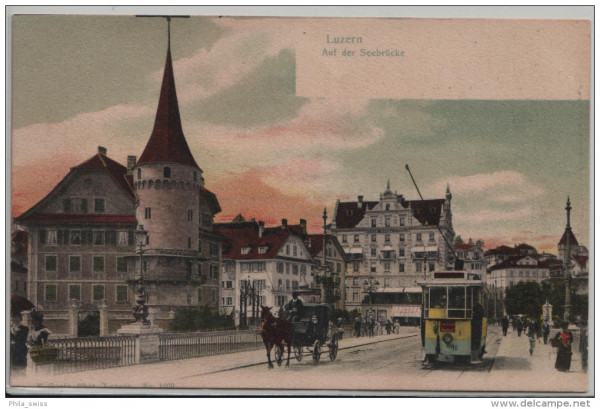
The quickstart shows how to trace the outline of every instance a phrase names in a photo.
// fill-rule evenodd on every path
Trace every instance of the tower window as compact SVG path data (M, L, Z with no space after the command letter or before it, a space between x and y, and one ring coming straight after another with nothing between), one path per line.
M141 179L141 168L138 168L137 171L137 176L138 180Z
M191 238L188 237L188 248L191 248Z
M172 177L171 176L171 171L170 167L164 167L163 172L163 177L168 178Z
M151 209L150 207L146 207L145 210L145 219L151 219Z
M197 171L194 171L194 182L197 182Z

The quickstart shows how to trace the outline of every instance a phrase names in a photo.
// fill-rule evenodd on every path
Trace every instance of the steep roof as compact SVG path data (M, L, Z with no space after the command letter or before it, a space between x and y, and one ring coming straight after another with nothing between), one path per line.
M336 226L338 228L353 228L362 220L367 209L371 209L379 202L373 201L365 202L364 200L360 209L357 202L340 202L337 207L337 211L335 216Z
M549 268L550 266L549 264L543 261L538 261L537 265L519 265L517 262L526 257L532 257L524 255L520 256L511 257L507 259L502 262L491 267L490 270L496 270L510 268L523 268L527 269L536 268Z
M559 242L559 246L561 245L566 246L567 239L567 235L569 232L569 234L570 240L569 238L570 243L568 243L572 246L578 246L578 242L573 233L571 229L565 229L565 231Z
M583 268L585 268L587 267L588 257L586 256L577 255L573 256L573 258L576 262L577 264Z
M521 243L521 244L515 246L515 249L524 250L536 250L535 247L532 246L525 243Z
M68 219L60 219L66 215L62 213L50 214L52 213L36 213L39 207L51 197L55 192L60 190L61 186L65 184L68 179L81 169L94 169L107 172L113 181L134 201L135 195L133 188L133 180L131 175L127 175L127 169L126 167L111 159L102 152L98 152L89 159L71 168L70 172L41 200L25 212L14 219L18 222L35 221L53 221L64 220L68 222ZM73 214L69 214L70 217L75 217L79 220L74 222L86 222L82 217L92 218L96 216L104 217L111 216L131 216L129 215L111 215L105 214L101 215L83 214L79 215ZM133 216L134 221L136 216ZM96 221L91 220L92 223Z
M430 200L421 200L409 201L413 216L423 225L438 225L440 221L440 218L442 210L442 206L446 201L443 199L434 199Z
M486 255L501 254L503 255L520 254L520 250L508 246L502 245L495 248L496 249L491 249L486 251Z
M221 208L216 196L214 193L203 187L201 187L199 193L199 197L200 201L206 200L208 203L213 213L213 215L218 213L221 212Z
M354 228L364 217L367 210L371 210L380 202L374 201L363 201L361 207L359 207L359 202L340 202L337 207L335 218L337 228ZM446 201L443 199L434 199L430 200L421 200L407 201L401 204L405 207L411 206L413 216L423 225L435 225L439 224L442 211L442 206Z
M279 251L290 235L294 234L290 229L281 227L265 228L262 237L259 237L259 225L255 222L240 222L236 223L223 223L214 225L214 231L226 237L226 239L223 244L223 259L243 260L264 259L272 259L276 257ZM252 249L246 254L242 254L242 247L249 247ZM266 251L262 253L257 252L259 247L266 247Z
M153 131L147 144L142 154L139 159L138 164L145 163L170 162L193 166L199 168L189 148L182 129L174 78L170 48L170 46L167 51L167 55L159 100Z
M71 169L105 169L114 181L133 198L136 196L132 187L133 180L132 175L127 175L127 168L107 156L103 152L98 152L89 159Z

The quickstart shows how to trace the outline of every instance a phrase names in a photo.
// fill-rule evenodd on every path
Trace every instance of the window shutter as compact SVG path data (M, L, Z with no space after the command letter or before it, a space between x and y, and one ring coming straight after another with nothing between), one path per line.
M63 232L62 230L58 230L57 235L57 243L58 245L62 245L63 243Z
M85 213L87 213L87 206L88 202L87 199L81 199L82 208L82 212Z
M68 245L69 243L69 232L70 231L67 230L63 231L63 243L64 245Z
M71 199L67 198L63 199L63 211L66 213L70 213L71 211Z
M45 229L41 229L40 232L40 243L42 244L46 244L46 240L47 232Z

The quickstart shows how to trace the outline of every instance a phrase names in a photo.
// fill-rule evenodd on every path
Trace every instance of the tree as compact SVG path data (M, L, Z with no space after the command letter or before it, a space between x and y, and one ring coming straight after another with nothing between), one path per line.
M519 282L507 288L506 287L504 302L506 312L510 315L516 315L523 314L532 317L540 317L542 313L542 306L545 302L545 298L538 283L534 282Z
M506 288L504 302L506 312L510 315L524 314L533 317L540 317L542 313L542 306L548 300L553 307L553 320L559 324L563 320L565 300L565 283L563 279L556 281L544 281L540 284L533 282L521 282ZM586 320L588 316L588 296L577 294L574 284L571 288L571 320L574 321L576 316L580 316Z
M464 242L461 236L459 235L457 235L454 240L454 244L464 244Z

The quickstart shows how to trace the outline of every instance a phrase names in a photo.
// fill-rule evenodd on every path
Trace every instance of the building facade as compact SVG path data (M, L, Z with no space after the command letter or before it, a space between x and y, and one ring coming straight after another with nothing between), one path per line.
M459 259L463 261L464 270L472 273L479 274L482 280L486 282L487 274L487 265L484 254L483 243L480 241L474 242L471 240L466 244L454 244L454 249Z
M329 234L312 234L306 236L304 240L310 253L314 260L315 286L321 289L321 296L319 301L330 304L336 309L345 309L345 279L347 264L347 258L343 248L335 235ZM325 271L323 268L323 263L325 263Z
M368 285L373 289L375 283L376 291L399 294L408 292L421 294L416 281L424 279L428 272L450 268L453 262L451 250L446 241L452 243L455 235L452 224L451 200L452 196L448 187L444 199L410 201L391 191L388 181L387 189L380 195L379 201L364 201L361 195L356 202L337 202L331 227L331 233L337 237L348 258L348 266L345 279L346 309L363 309L366 291L364 282L372 282ZM440 234L440 229L445 238Z
M504 289L519 282L535 282L539 283L550 278L550 266L545 262L537 259L539 258L529 255L517 256L507 259L501 263L493 266L489 268L490 273L488 279L488 284L496 288Z
M264 222L246 221L239 217L238 220L231 223L215 224L215 232L224 237L223 252L223 270L221 280L221 312L234 315L236 325L243 324L257 325L257 312L260 305L273 307L274 314L282 309L291 298L294 291L308 294L313 282L313 259L301 237L292 230L284 218L281 226L266 228ZM307 296L300 295L301 300L308 301Z
M97 314L104 303L112 314L109 326L110 333L129 320L133 293L127 282L133 269L131 258L134 248L134 234L137 224L135 216L135 197L126 168L106 156L106 149L100 147L97 154L88 160L72 168L66 177L41 201L17 218L15 222L27 228L29 240L27 297L40 309L44 311L46 325L56 334L70 334L68 311L75 305L82 320Z
M183 306L208 305L218 309L219 300L218 293L221 237L212 233L213 216L221 210L215 195L205 188L202 172L190 151L182 131L169 44L153 131L140 158L128 155L126 167L109 158L105 148L99 147L98 153L88 160L72 168L68 175L41 201L16 219L16 223L25 227L29 235L27 296L38 308L44 310L45 322L55 334L73 334L72 316L73 308L77 308L76 316L95 317L100 309L107 314L103 332L113 334L122 324L132 321L131 308L134 300L133 289L139 275L143 272L148 305L157 324L169 329L173 310ZM147 232L142 258L137 251L135 232L141 228Z

